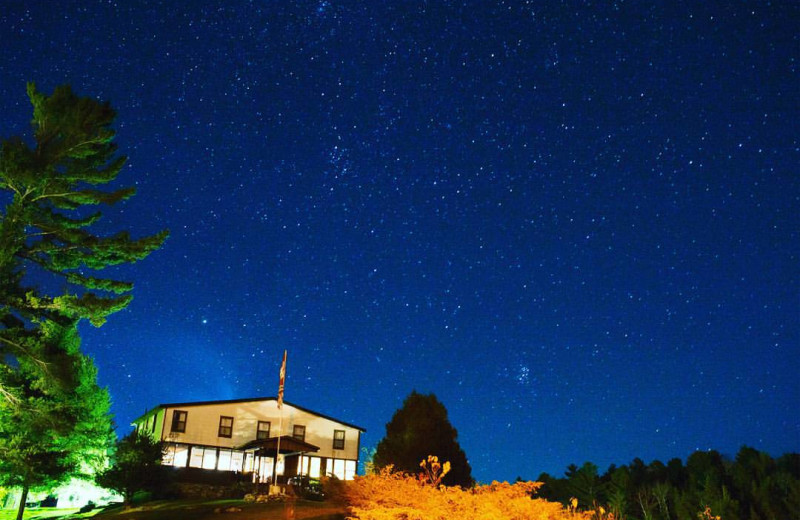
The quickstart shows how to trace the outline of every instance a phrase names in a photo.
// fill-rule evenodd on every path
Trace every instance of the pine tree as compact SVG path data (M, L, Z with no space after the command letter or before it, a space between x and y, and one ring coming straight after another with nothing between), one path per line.
M100 327L109 315L126 307L131 302L132 283L91 275L95 271L143 259L163 244L167 231L134 240L126 230L111 234L100 233L96 225L103 215L93 207L114 204L133 196L134 188L103 190L98 188L115 180L126 160L117 154L112 125L115 115L109 104L76 96L68 86L57 87L48 97L29 84L27 90L33 109L33 138L12 137L0 143L0 202L5 204L0 215L0 481L26 489L52 485L87 466L93 456L102 454L110 439L108 394L96 385L96 371L90 360L80 353L77 328L82 319ZM31 283L27 274L50 287L63 287L63 291L47 291Z
M403 407L396 412L386 427L386 435L379 443L372 461L377 469L391 464L398 470L410 473L419 473L420 463L430 455L436 455L441 462L450 462L451 469L442 482L446 485L458 485L468 487L474 484L471 474L471 469L464 452L458 443L456 430L449 421L446 408L433 394L422 395L413 390L404 402Z
M115 133L110 126L116 114L109 105L89 98L78 98L67 85L56 88L52 96L48 97L38 92L33 84L28 84L28 94L34 109L33 126L35 146L31 148L21 137L11 137L0 145L0 188L8 192L10 199L0 218L0 319L6 328L0 339L6 352L17 353L26 350L14 338L20 327L45 319L86 319L96 326L101 326L109 315L122 309L131 302L132 283L91 276L89 272L120 264L141 260L162 245L167 236L167 231L134 240L126 230L103 237L90 229L103 215L97 211L90 211L92 206L111 205L129 198L136 192L132 187L106 191L96 188L115 180L127 158L116 155ZM57 295L49 295L23 284L24 268L34 266L37 270L59 277L72 289Z
M578 499L579 503L585 506L595 504L600 500L601 484L600 478L598 474L598 467L591 462L587 462L581 467L568 472L568 483L570 492L572 496Z
M107 391L96 385L96 370L90 358L80 354L78 334L74 323L65 327L47 321L41 329L36 342L29 342L28 346L36 356L21 357L15 368L3 367L0 380L9 390L11 398L0 400L0 485L22 488L22 495L17 518L21 519L29 489L50 489L75 476L88 476L99 469L105 458L106 449L112 438L111 420L108 414L110 402ZM54 367L70 378L54 383L51 372Z

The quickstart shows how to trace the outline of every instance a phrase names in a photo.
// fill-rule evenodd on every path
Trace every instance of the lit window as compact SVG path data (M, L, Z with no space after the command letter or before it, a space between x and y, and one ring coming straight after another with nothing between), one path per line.
M188 458L188 446L184 445L175 445L175 452L173 462L174 467L186 467Z
M240 472L243 470L243 460L244 452L234 452L232 453L230 470Z
M345 469L344 480L352 480L356 473L356 461L352 460L345 460Z
M274 460L270 457L261 457L259 466L258 471L260 478L260 482L266 482L272 479L273 472ZM280 466L276 468L276 473L280 475Z
M202 461L202 467L205 469L215 469L217 461L217 454L215 448L205 448Z
M270 422L266 421L258 421L257 428L257 434L256 438L259 440L268 439L270 435Z
M334 476L340 480L345 480L345 461L341 459L333 459L333 468L332 472L333 476Z
M309 464L308 473L307 473L310 477L315 478L319 478L321 475L321 457L310 457Z
M233 418L234 417L220 416L219 428L218 432L218 436L221 437L232 438Z
M306 430L305 426L299 425L295 425L293 428L293 432L292 436L296 439L301 441L305 441L305 434Z
M217 448L206 448L195 446L193 446L191 450L191 456L189 462L189 467L208 469L216 469L217 465ZM176 460L177 458L177 452L176 454Z
M334 430L333 449L339 450L343 450L345 445L345 430Z
M188 412L179 410L174 410L173 413L172 426L171 431L174 432L182 433L186 431L186 425Z
M189 467L200 468L202 467L204 449L200 447L192 447L189 462Z
M231 470L231 450L220 449L218 457L217 469L227 471Z

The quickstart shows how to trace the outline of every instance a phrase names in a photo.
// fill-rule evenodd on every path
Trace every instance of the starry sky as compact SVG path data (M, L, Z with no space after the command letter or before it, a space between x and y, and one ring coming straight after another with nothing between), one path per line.
M445 404L478 480L536 478L543 470L560 476L568 464L592 461L600 466L687 456L696 449L715 449L732 456L744 443L775 455L800 450L800 318L798 215L800 203L799 5L795 2L587 1L450 2L428 1L59 1L5 0L0 11L0 137L27 133L32 112L24 91L28 80L47 93L67 82L80 94L110 101L118 112L116 142L129 161L116 186L136 185L138 196L106 212L105 229L131 228L139 237L168 227L172 235L163 249L141 263L112 272L136 283L134 303L99 329L82 327L84 350L96 359L121 435L137 415L158 403L276 395L281 352L288 350L286 400L367 428L362 446L375 446L395 410L412 390L434 394Z

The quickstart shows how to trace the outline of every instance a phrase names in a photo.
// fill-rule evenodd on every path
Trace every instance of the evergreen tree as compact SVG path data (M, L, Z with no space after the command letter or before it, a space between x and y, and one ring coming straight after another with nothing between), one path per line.
M727 520L775 520L796 517L800 507L800 454L789 453L775 460L768 454L743 446L732 463L716 451L696 452L688 457L686 467L679 458L671 459L666 466L657 459L646 466L638 457L627 466L617 467L613 465L599 478L603 485L598 495L604 506L615 518L668 520L696 518L708 506L714 517L718 515ZM578 498L584 509L593 495L589 492L594 466L588 462L581 469L573 464L569 465L564 478L554 478L544 472L538 479L544 483L538 495L568 505L572 496Z
M167 232L133 240L126 230L111 235L99 232L96 225L103 215L92 207L115 204L134 195L133 188L102 190L98 187L115 180L126 160L117 154L111 127L115 114L108 104L76 96L68 86L57 87L50 97L38 92L32 83L27 90L33 109L33 138L12 137L0 143L0 202L5 204L0 214L0 482L22 486L24 495L30 487L51 486L86 466L92 453L98 455L109 440L108 395L96 385L96 372L90 360L81 355L76 327L82 319L100 327L109 315L127 306L131 300L132 283L91 275L103 268L138 261L163 245ZM25 271L33 272L35 280L63 290L49 292L29 282ZM59 283L47 282L48 275Z
M570 492L568 480L554 477L543 471L536 480L544 485L531 496L551 501L555 501L567 504L572 496Z
M90 208L102 204L111 205L130 197L136 192L132 187L106 191L96 188L114 180L125 163L125 157L115 155L114 132L110 126L116 114L108 104L76 96L68 86L59 87L48 97L38 92L33 84L28 84L28 95L33 106L33 147L20 137L7 138L0 146L0 188L8 192L7 203L0 217L0 324L0 346L3 359L31 354L24 340L31 327L47 319L58 321L86 319L96 326L102 325L110 314L122 309L131 302L132 283L91 276L89 272L142 259L162 245L167 235L166 231L134 241L126 230L105 237L91 231L102 215ZM26 268L35 268L39 273L53 275L62 280L66 288L62 294L47 294L37 288L26 286L23 280Z
M590 462L586 462L580 469L571 466L566 474L568 479L568 487L572 497L577 498L579 503L585 506L590 506L597 503L601 500L601 483L598 474L598 467Z
M472 486L474 482L471 475L471 468L463 451L457 441L457 430L450 424L445 406L432 394L426 396L413 391L404 402L403 407L396 412L386 427L386 435L379 443L372 461L377 469L391 464L398 470L416 474L420 468L420 462L426 459L428 455L435 455L443 462L448 461L451 465L451 471L444 477L443 484L448 485Z
M629 497L631 494L630 472L628 467L623 465L620 469L612 465L607 472L608 481L605 487L609 512L613 514L615 518L625 518L629 505Z
M166 474L161 464L164 452L164 446L161 441L157 441L148 435L134 430L117 443L113 459L113 465L98 475L97 482L102 486L116 491L123 495L125 504L129 505L135 493L139 491L148 491L153 492L163 489L166 479Z
M29 342L28 346L37 356L21 357L17 366L12 371L6 366L0 375L0 381L12 394L10 399L0 400L0 485L22 488L22 495L17 518L21 520L28 491L35 488L50 489L75 476L88 476L99 468L105 458L105 453L112 436L108 393L96 385L96 370L91 360L80 353L77 331L74 324L64 327L51 322L45 322L35 343ZM67 384L53 384L50 368L54 366L74 379ZM40 363L41 358L48 360L46 366Z
M676 488L681 488L685 487L688 477L687 472L680 458L673 458L668 461L665 472L667 482L672 486Z

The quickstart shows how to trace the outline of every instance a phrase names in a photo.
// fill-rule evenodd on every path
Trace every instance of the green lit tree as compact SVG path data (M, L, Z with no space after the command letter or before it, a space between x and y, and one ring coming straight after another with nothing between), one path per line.
M456 430L449 421L445 407L433 394L423 395L413 391L405 400L402 408L397 411L386 426L386 435L378 444L373 459L374 467L381 468L391 464L398 470L411 473L419 473L420 463L430 455L436 455L441 462L450 462L452 470L443 478L443 484L468 487L474 484L471 474L471 469L464 452L458 443Z
M68 86L59 87L48 97L29 84L27 90L33 109L32 138L12 137L0 142L0 246L0 426L0 482L22 486L25 494L28 488L50 486L86 465L93 450L99 454L108 442L108 395L96 385L96 372L90 360L81 354L76 329L82 319L100 327L109 315L126 307L131 301L132 283L92 274L109 267L141 260L163 244L167 231L135 240L125 231L107 233L97 228L102 215L95 207L114 204L133 196L134 188L104 190L99 188L115 180L126 160L117 154L112 123L116 114L107 103L76 96Z
M164 488L167 478L161 463L164 452L163 443L135 430L116 443L112 466L98 475L97 482L102 486L117 491L123 496L125 505L129 505L135 493L139 491L146 491L155 492Z
M50 489L73 477L90 475L99 469L105 459L106 450L113 436L109 408L108 392L96 385L96 370L90 358L80 354L78 334L74 323L65 327L47 321L41 328L36 341L28 341L27 346L36 355L21 357L14 368L1 367L0 381L9 389L10 399L0 400L0 486L21 488L22 492L17 518L21 520L29 489ZM55 368L65 377L54 381L51 374Z

